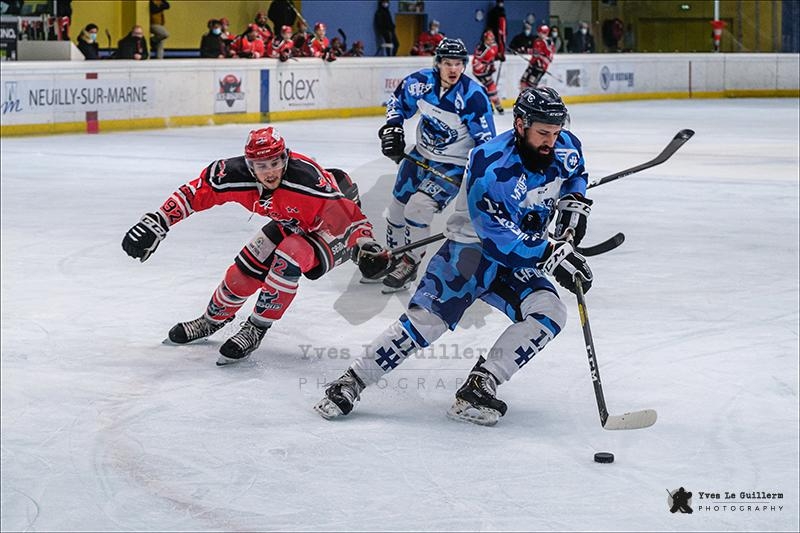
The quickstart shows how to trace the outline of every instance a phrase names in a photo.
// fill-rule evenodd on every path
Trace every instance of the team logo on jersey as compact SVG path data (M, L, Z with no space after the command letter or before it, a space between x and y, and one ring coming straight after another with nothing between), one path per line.
M456 141L458 135L457 131L444 122L434 117L423 115L422 137L425 147L435 153L439 154L443 153L443 149Z
M555 155L563 162L566 169L571 172L575 170L578 167L580 159L577 150L573 149L560 148L555 150Z
M433 84L420 82L416 82L408 85L407 90L409 94L415 97L420 97L431 91L433 88Z
M458 111L462 111L465 107L465 103L461 94L457 93L455 97L455 102L454 102L456 110Z

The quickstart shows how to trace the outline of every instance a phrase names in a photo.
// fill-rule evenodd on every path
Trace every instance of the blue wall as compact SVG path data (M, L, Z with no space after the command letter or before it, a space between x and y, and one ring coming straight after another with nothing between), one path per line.
M800 4L795 0L791 0L782 2L782 52L788 52L795 53L800 52Z
M342 28L347 36L350 47L355 40L363 40L366 54L373 55L378 48L372 22L375 11L378 4L377 0L302 0L301 9L303 16L312 27L317 22L325 22L328 28L327 35L330 39L337 36L337 29ZM482 9L485 15L495 4L493 0L425 0L425 13L429 19L440 20L441 30L449 37L461 38L471 52L478 43L485 23L474 20L476 10ZM549 0L505 0L508 30L508 39L521 31L523 18L529 13L535 13L537 24L549 17ZM395 16L399 6L399 0L390 0L389 8Z

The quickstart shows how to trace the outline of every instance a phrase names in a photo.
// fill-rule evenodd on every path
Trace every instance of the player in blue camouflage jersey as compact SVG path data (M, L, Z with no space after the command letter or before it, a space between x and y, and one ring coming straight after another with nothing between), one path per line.
M514 128L472 150L464 177L465 183L456 200L456 211L447 221L446 241L432 259L405 313L370 344L364 356L354 361L345 374L331 384L315 408L325 419L349 414L365 386L376 383L411 355L435 341L449 329L453 331L468 307L478 298L504 312L513 321L495 342L485 358L480 357L456 395L456 400L448 412L449 417L485 425L494 425L506 411L506 404L495 397L497 385L507 381L558 335L566 323L566 308L546 274L574 293L576 277L580 277L585 291L590 289L593 276L584 258L573 249L583 238L592 201L584 197L588 178L579 140L573 133L562 129L568 112L557 92L550 88L531 88L521 92L514 106ZM556 218L552 240L547 236L551 219Z
M387 217L386 242L390 249L428 236L434 215L444 209L458 192L469 150L493 138L496 132L490 103L482 86L464 74L468 55L466 48L461 40L445 38L436 48L433 68L421 70L406 77L396 90L387 105L387 122L379 131L383 154L400 164ZM418 249L396 258L390 270L372 280L365 278L364 282L380 282L383 277L383 293L389 293L404 289L416 278L419 264L424 253L423 249ZM444 179L408 160L404 160L405 150L403 122L413 117L420 111L416 143L409 155L448 177Z

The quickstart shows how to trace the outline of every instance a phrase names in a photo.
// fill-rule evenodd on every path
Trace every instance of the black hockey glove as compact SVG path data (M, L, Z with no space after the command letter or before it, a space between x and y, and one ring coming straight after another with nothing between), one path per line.
M587 220L590 213L593 200L589 199L577 194L568 194L561 198L557 204L558 214L554 231L553 236L556 240L567 240L570 231L573 236L573 243L576 247L581 241L585 235L587 227Z
M404 131L402 126L396 125L386 124L379 129L379 137L381 140L381 145L382 153L396 163L400 163L405 155L405 150Z
M553 276L560 285L577 295L576 290L575 277L580 276L584 292L588 292L591 287L593 275L584 257L576 252L570 242L555 242L548 245L548 251L537 266L543 271Z
M169 227L166 221L160 213L147 213L141 218L140 222L133 226L126 234L122 242L122 248L128 255L134 258L139 258L141 262L146 261L155 251L162 240L166 237Z
M388 270L391 262L390 255L380 244L373 240L369 240L359 239L363 240L353 248L351 258L353 262L357 264L362 275L368 279L378 279Z

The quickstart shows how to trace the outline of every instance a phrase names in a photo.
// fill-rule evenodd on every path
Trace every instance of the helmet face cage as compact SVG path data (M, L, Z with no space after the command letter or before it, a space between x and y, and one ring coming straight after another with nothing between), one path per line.
M519 117L522 121L524 128L528 128L535 122L556 125L563 127L568 123L569 118L567 109L558 93L553 88L546 87L542 88L529 88L520 93L513 107L513 113L515 118Z
M466 66L468 54L466 47L461 39L444 38L439 44L435 50L435 65L438 65L444 58L462 60Z

